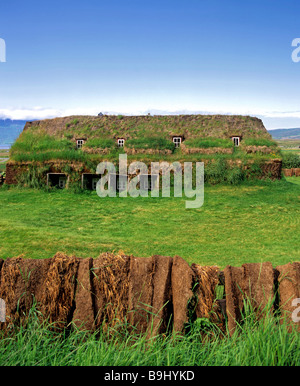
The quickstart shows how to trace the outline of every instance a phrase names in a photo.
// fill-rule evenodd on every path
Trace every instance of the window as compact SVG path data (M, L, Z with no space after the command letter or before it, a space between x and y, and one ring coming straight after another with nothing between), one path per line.
M77 142L77 149L81 149L84 143L84 140L82 139L78 139Z
M155 189L156 185L157 187L158 179L158 175L153 175L149 174L151 175L140 175L140 189L143 190L152 190L152 188Z
M108 190L113 191L111 192L123 191L127 191L128 175L122 174L124 175L118 175L113 173L109 173L108 186Z
M63 189L66 187L68 181L68 177L64 174L62 173L47 173L47 186L53 186Z
M143 190L151 190L151 180L148 175L140 175L140 189Z
M92 181L92 190L96 190L97 184L99 180L98 178L93 178Z
M124 139L118 139L117 141L118 147L124 147L125 141Z
M58 184L59 188L64 189L66 185L66 177L59 177L59 179Z
M234 141L234 146L239 146L240 142L240 137L232 137L233 143Z
M182 141L182 137L173 137L173 143L174 143L176 148L180 147Z
M118 191L122 191L126 190L127 184L127 176L119 176L119 178L117 180L117 189Z

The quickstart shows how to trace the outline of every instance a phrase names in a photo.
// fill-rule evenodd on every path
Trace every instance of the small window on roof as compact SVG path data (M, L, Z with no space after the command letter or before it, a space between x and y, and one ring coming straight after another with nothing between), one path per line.
M118 139L117 141L118 147L124 147L125 141L125 139Z
M77 149L81 149L84 143L84 140L83 139L79 139L76 141L77 145Z
M173 137L173 143L174 143L176 148L180 147L182 141L182 137Z
M238 136L234 136L233 138L232 136L233 143L234 141L234 146L239 146L240 144L240 137Z

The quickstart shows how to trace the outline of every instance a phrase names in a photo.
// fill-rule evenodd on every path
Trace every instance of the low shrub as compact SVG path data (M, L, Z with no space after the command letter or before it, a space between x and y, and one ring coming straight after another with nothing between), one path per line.
M45 188L45 173L50 169L48 168L50 167L46 166L28 165L28 166L27 170L22 173L18 176L18 186L20 187L24 187L38 189Z
M248 138L243 140L243 145L248 146L262 146L273 147L277 146L277 143L275 141L263 138Z
M244 167L242 165L238 166L233 166L228 163L226 159L221 158L217 158L217 159L209 161L205 166L204 171L204 180L205 182L213 185L218 184L224 184L237 185L243 182L246 178Z
M89 139L84 143L83 147L92 148L102 148L100 149L108 148L112 148L116 146L116 144L114 140L110 139L92 138L90 139Z
M84 162L88 161L88 155L83 152L73 149L70 150L65 150L47 151L35 153L36 152L17 153L12 156L12 159L17 162L25 162L30 161L43 162L51 160L66 160L73 161Z
M298 154L294 153L283 153L282 156L282 167L287 169L290 168L300 168L300 157Z
M164 138L156 137L146 137L142 138L130 139L125 142L125 146L129 148L142 149L151 149L166 150L170 150L174 151L175 147L175 144L170 140Z
M69 140L65 138L60 139L49 135L44 132L38 133L30 131L24 131L21 135L17 141L12 145L10 153L13 158L15 154L21 154L19 153L27 152L36 153L44 151L65 150L74 148L74 143Z
M216 159L215 161L213 160L209 162L205 165L204 172L204 181L211 184L215 184L224 183L226 180L226 176L228 168L228 164L227 164L226 160L220 159Z

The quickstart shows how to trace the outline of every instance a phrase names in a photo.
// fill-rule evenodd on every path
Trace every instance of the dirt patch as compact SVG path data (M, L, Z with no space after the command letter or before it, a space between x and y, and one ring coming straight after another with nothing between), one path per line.
M233 148L212 147L210 148L196 148L188 147L183 144L181 146L181 150L183 154L232 154L233 152Z
M121 253L117 254L105 253L94 259L90 258L82 259L73 256L69 257L62 253L57 253L53 258L36 260L18 257L0 261L0 298L6 302L6 323L0 323L0 329L26 321L29 312L34 303L43 316L58 328L65 328L72 322L80 328L92 331L102 326L117 328L126 326L139 333L146 333L148 337L170 331L173 323L173 331L182 333L188 324L198 318L205 318L221 327L225 327L224 319L227 314L230 335L233 333L238 323L243 323L243 313L248 305L258 319L268 311L279 310L284 314L291 315L298 305L292 305L292 300L300 298L300 263L290 263L273 269L272 264L268 262L260 264L245 264L240 267L227 266L224 271L219 271L218 267L205 267L195 264L190 265L179 256L169 257L155 255L150 258L127 256ZM220 300L216 298L217 285L225 285L225 293Z
M279 308L282 314L286 319L287 322L295 323L292 318L293 314L293 311L295 311L296 307L299 307L299 304L293 305L293 300L299 298L300 298L300 265L299 261L294 263L289 263L285 265L276 267L276 269L279 273L278 281L279 285L278 287L280 303L279 301ZM298 330L300 333L300 323L298 323Z
M247 295L250 300L252 309L257 313L261 313L272 300L274 295L274 270L272 264L267 262L260 264L255 263L249 264L243 264L244 272L244 291Z
M277 179L281 179L282 164L282 160L278 159L272 159L274 160L265 161L261 167L262 173L261 177L264 178L271 178L272 180Z
M194 293L197 298L197 303L195 309L196 318L206 318L213 323L214 323L223 329L224 327L225 319L219 302L217 302L216 295L216 289L219 283L220 279L219 280L220 271L218 267L212 266L201 266L196 264L192 264L191 267L194 272L195 278L195 282Z
M274 148L266 146L242 146L242 149L246 151L246 153L250 154L253 153L271 154L272 152L277 151Z
M45 287L44 280L50 265L50 259L39 260L27 259L20 257L15 258L7 259L2 264L0 283L0 297L6 302L6 324L19 324L22 319L26 319L30 310L35 302L37 308L39 308L41 304ZM1 322L0 327L5 327Z
M92 298L93 291L91 277L91 271L93 267L93 258L87 258L85 259L80 259L79 264L77 278L75 300L75 308L73 318L73 322L78 328L91 331L94 329L94 320L95 316L94 313L93 296Z
M67 326L72 321L75 304L76 277L79 264L79 259L74 256L69 257L62 253L57 253L51 260L49 268L45 278L44 279L44 292L41 300L42 306L42 314L48 319L50 323L55 323L55 328L62 328Z
M154 274L152 284L153 282L152 310L153 314L152 335L155 335L161 333L165 333L170 327L171 318L173 310L172 302L171 279L171 275L173 259L171 257L167 257L155 255L152 258Z
M93 260L92 276L93 274L92 282L94 301L95 324L97 328L108 323L112 326L120 325L124 323L128 308L129 275L129 269L131 258L122 254L116 255L105 253Z
M241 311L243 307L242 295L242 291L241 284L243 280L243 268L237 267L227 266L224 270L225 281L226 303L226 312L228 319L228 327L231 334L234 332L236 325L236 321L241 321Z
M193 290L194 278L194 273L188 263L179 256L175 256L173 259L172 272L171 278L172 290L173 309L174 315L173 313L174 322L173 327L175 332L182 332L185 326L189 321L189 313L190 303L194 296Z
M300 177L300 168L294 168L294 174L296 177Z
M129 308L128 306L130 324L136 328L137 332L145 332L151 328L151 325L154 314L152 307L153 291L153 279L155 266L154 266L152 258L147 258L131 257L130 263L129 284Z
M245 264L240 267L227 266L224 271L225 280L226 302L226 311L228 318L228 326L231 335L233 333L236 327L236 323L241 321L245 303L243 302L246 301L251 310L260 318L266 310L269 303L271 307L271 304L274 297L274 270L271 263L268 262L264 263L255 263Z
M125 150L126 154L130 155L141 154L152 154L167 155L171 155L172 153L172 151L168 149L149 149L151 148L145 149L139 149L129 148L125 147Z
M294 169L292 168L290 169L282 169L284 176L290 177L294 175Z

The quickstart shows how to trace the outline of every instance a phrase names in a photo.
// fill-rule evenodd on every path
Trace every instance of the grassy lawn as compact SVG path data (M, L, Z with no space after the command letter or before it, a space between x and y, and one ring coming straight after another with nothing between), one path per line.
M204 265L217 265L223 268L228 264L238 266L244 263L270 261L274 266L293 261L300 261L299 236L300 220L300 186L295 177L288 181L251 183L235 186L218 185L205 187L205 204L199 209L185 209L185 198L99 198L95 192L75 194L69 191L47 191L12 188L8 189L0 188L1 213L0 218L0 258L7 258L23 254L27 258L43 258L52 257L58 250L81 257L96 257L100 252L121 250L128 254L147 257L156 254L173 256L178 254L190 263L194 262Z
M7 150L0 150L0 173L4 171L5 171L6 167L6 162L8 161L9 157L9 151Z
M0 366L7 366L223 366L300 366L299 334L295 329L290 334L285 325L280 324L275 318L268 317L259 323L249 314L241 331L237 331L232 337L215 335L212 326L204 328L194 322L188 335L180 336L170 335L147 339L145 335L138 335L127 332L125 327L118 333L111 331L89 335L79 331L73 331L68 335L60 338L54 334L47 325L43 326L37 323L37 318L33 314L27 326L20 328L6 336L0 330ZM202 367L197 375L198 380L202 374ZM101 378L101 367L98 372Z
M82 257L95 257L102 251L122 251L139 256L149 256L154 254L179 255L188 261L206 265L218 265L222 268L229 264L237 266L247 262L271 261L274 266L292 261L300 261L299 238L299 225L300 178L292 177L282 181L249 183L238 186L228 186L222 185L205 187L205 202L202 208L194 210L185 210L185 198L99 198L95 192L75 193L68 191L51 191L11 188L0 188L1 213L0 218L0 259L24 254L26 258L41 258L52 257L59 250ZM57 336L47 324L42 325L33 309L26 324L13 330L7 336L4 331L0 331L0 365L42 366L72 366L76 365L121 366L300 366L299 335L296 329L291 332L270 314L258 322L254 315L246 315L241 329L237 329L233 336L222 335L210 324L192 323L190 332L182 337L171 334L162 335L153 339L147 339L146 335L137 335L127 331L125 324L117 334L114 329L102 330L94 334L87 334L72 328L68 334Z

